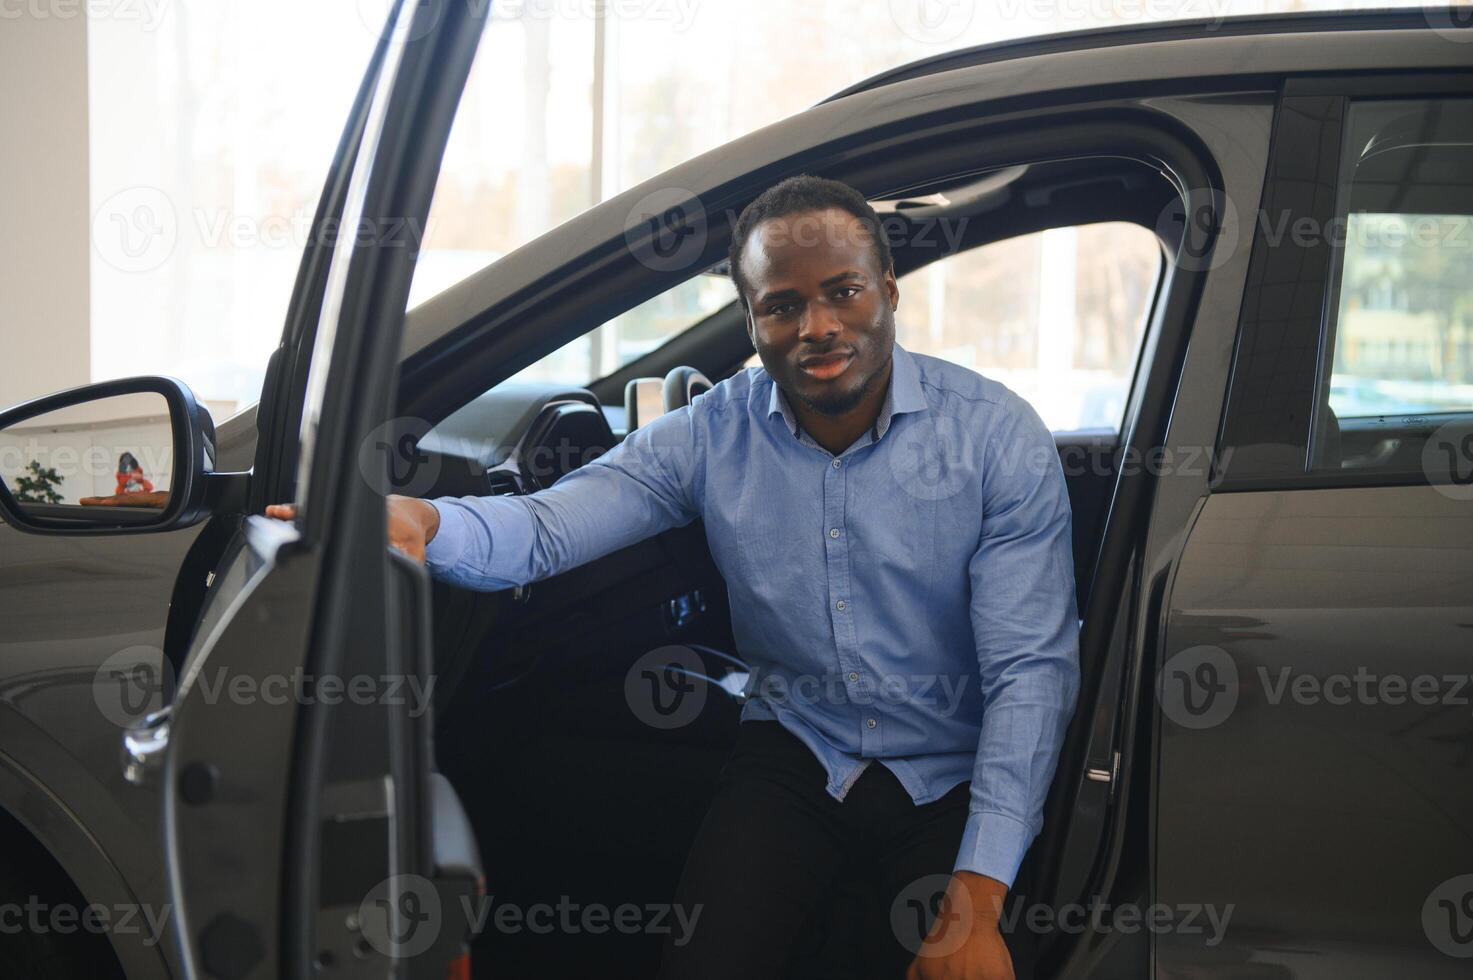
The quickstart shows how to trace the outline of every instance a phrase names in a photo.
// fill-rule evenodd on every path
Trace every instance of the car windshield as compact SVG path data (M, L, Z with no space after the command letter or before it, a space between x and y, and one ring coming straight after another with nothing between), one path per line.
M584 386L615 371L658 347L736 298L735 287L726 275L713 273L700 275L660 294L605 323L530 365L509 379L518 382L540 382Z

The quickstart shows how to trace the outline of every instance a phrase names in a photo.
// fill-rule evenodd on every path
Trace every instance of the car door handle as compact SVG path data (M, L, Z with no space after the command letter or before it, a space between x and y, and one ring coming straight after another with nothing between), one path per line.
M1086 778L1091 781L1110 784L1113 796L1113 785L1118 776L1120 760L1120 755L1118 751L1112 753L1111 765L1108 769L1095 767L1087 768L1085 774Z

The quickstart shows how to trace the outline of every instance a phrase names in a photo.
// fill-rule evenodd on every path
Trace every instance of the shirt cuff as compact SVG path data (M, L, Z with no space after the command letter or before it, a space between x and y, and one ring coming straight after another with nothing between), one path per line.
M426 545L426 565L433 574L441 573L452 568L460 562L470 538L466 517L461 507L446 502L429 501L439 514L439 525L435 535Z
M954 870L978 873L1001 882L1011 888L1024 855L1034 836L1025 824L1013 818L997 812L973 812L968 815Z

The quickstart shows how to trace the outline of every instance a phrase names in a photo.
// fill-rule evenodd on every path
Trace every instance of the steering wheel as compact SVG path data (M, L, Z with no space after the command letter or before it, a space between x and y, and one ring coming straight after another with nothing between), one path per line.
M667 413L689 405L695 396L712 389L714 385L699 371L689 366L681 366L673 369L665 376L663 384L663 409Z

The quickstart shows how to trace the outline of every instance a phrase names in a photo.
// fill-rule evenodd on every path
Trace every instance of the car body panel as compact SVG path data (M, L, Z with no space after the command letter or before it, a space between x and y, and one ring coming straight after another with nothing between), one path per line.
M1473 613L1473 507L1434 486L1222 493L1210 497L1193 527L1171 590L1165 671L1206 647L1223 688L1215 697L1202 689L1200 729L1163 718L1160 741L1157 901L1168 904L1209 903L1234 909L1223 943L1207 947L1198 936L1167 934L1159 938L1158 967L1169 976L1196 970L1215 975L1333 978L1383 976L1393 970L1424 978L1467 976L1467 965L1434 947L1439 911L1424 924L1424 908L1438 886L1473 867L1473 765L1469 641ZM1408 680L1434 677L1427 703L1413 699ZM1371 679L1368 698L1358 692L1355 674L1363 668ZM1379 678L1403 679L1384 696Z
M120 690L101 674L104 666L123 673L140 664L156 671L162 663L171 598L182 564L203 526L162 533L121 537L51 538L0 525L0 605L7 628L0 641L0 763L15 779L0 781L0 806L31 826L43 841L73 842L65 849L51 851L77 882L119 880L129 897L108 904L134 903L161 910L168 902L159 861L159 798L125 782L122 765L123 722L143 716L114 701ZM166 944L140 945L149 938L139 933L109 933L121 960L158 964ZM107 700L110 711L101 710L98 697ZM37 799L49 804L38 812Z

